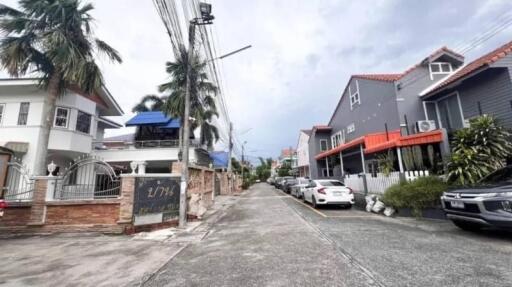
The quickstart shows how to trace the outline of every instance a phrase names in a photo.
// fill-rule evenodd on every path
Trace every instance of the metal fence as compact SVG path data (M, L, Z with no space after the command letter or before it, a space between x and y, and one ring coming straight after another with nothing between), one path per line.
M6 182L2 192L6 201L31 201L32 199L34 188L34 180L30 178L29 172L27 168L22 164L20 159L14 158L11 161L7 162L7 173Z
M111 166L107 163L95 157L89 156L79 158L71 163L64 173L61 179L57 180L53 199L66 200L102 199L109 198L115 198L120 196L120 179Z

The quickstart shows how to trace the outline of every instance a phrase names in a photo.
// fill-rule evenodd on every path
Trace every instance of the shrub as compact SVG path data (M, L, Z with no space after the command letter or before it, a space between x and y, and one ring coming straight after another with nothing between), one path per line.
M448 165L448 177L450 181L460 185L473 184L488 174L504 166L506 158L512 154L512 145L509 140L511 134L496 119L490 116L484 115L470 121L470 127L459 130L455 133L451 142L452 148L452 157Z
M411 208L413 215L420 217L421 215L421 210L425 208L434 207L438 206L440 203L440 197L444 191L448 188L447 184L437 177L423 177L411 182L406 182L406 181L393 185L386 190L382 199L384 203L398 209L399 208Z

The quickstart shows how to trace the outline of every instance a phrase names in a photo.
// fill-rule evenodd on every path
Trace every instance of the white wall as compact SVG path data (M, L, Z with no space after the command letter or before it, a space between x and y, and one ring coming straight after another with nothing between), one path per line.
M307 134L302 131L301 130L299 137L299 139L297 147L297 165L298 167L307 166L309 165L309 144L308 146L309 137Z
M5 105L1 123L0 124L0 145L4 145L8 142L25 142L29 143L28 151L23 157L23 161L32 172L35 164L34 161L38 144L38 139L41 129L43 117L43 109L45 97L45 91L39 89L35 86L12 86L0 85L0 103ZM56 106L70 109L67 128L54 127L50 134L49 149L57 151L67 151L81 153L90 153L92 148L92 143L93 137L102 136L103 132L97 129L97 117L99 113L97 109L96 103L73 92L67 92L66 95L57 99ZM77 115L79 110L92 115L90 133L86 134L76 131L76 125ZM27 123L25 126L18 126L18 116L21 102L30 102Z

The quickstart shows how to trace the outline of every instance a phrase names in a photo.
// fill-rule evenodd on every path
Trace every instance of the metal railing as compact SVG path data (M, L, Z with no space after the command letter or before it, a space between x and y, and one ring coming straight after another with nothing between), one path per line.
M2 192L4 197L6 201L31 201L33 196L34 186L34 180L30 178L29 173L25 166L21 162L21 161L15 158L11 161L7 163L7 175L5 187L2 188Z
M66 170L61 179L57 180L54 193L54 199L63 200L74 200L116 198L120 196L120 179L109 164L93 157L85 157L74 161L72 165Z
M179 140L146 140L144 141L135 141L131 142L121 141L99 141L93 142L93 148L96 150L109 150L130 149L134 148L136 149L159 148L179 148ZM195 140L191 140L190 145L192 147L200 147L199 142Z

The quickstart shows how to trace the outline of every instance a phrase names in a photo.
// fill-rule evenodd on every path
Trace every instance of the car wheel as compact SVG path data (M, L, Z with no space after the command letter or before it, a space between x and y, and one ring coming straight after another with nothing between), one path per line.
M453 224L460 228L467 231L477 231L481 229L483 227L480 225L475 223L463 221L457 221L455 220L451 222L455 223Z
M316 200L314 196L312 196L312 204L313 208L317 209L316 208L318 207L317 204Z

